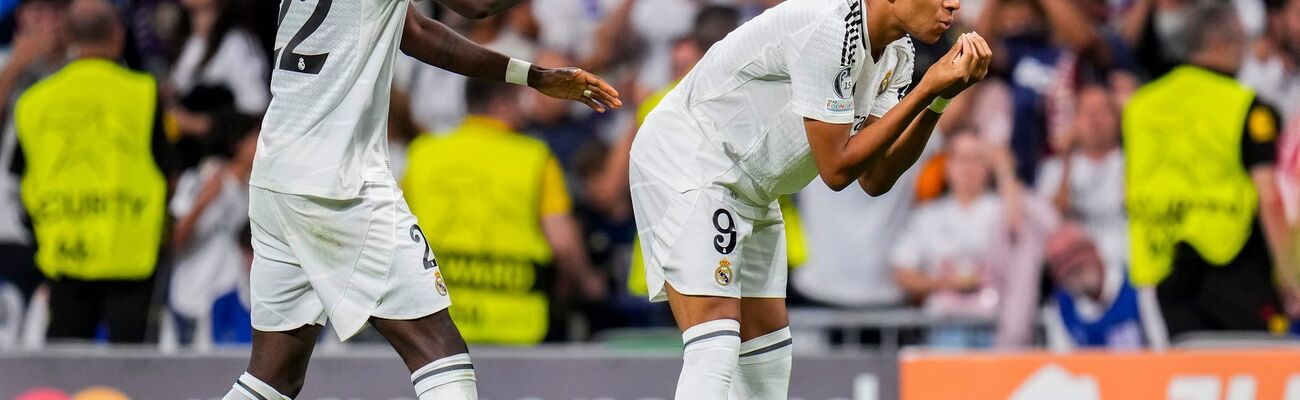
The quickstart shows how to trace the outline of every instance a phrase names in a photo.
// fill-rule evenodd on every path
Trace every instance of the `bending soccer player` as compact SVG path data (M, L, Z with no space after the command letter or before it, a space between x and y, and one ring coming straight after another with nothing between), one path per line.
M914 55L909 36L932 44L950 27L959 0L805 0L783 2L743 25L715 45L673 91L648 115L632 146L630 171L631 193L653 301L668 300L685 342L684 361L676 392L676 399L708 400L733 398L746 399L785 399L787 394L791 365L791 340L785 303L787 272L783 223L776 197L802 189L818 174L832 189L840 190L856 182L871 196L883 195L918 158L948 101L985 76L992 53L978 34L963 34L951 50L931 67L909 95L902 95L911 82ZM870 223L846 215L844 223Z
M324 323L330 321L341 340L350 338L368 322L391 343L411 372L418 399L460 400L476 398L475 375L465 344L445 309L451 304L436 261L389 170L386 129L393 61L398 49L426 63L468 76L530 86L549 96L579 101L598 111L621 107L617 92L595 76L575 68L545 69L484 49L408 7L409 0L281 0L271 89L274 96L263 123L250 182L250 215L255 256L251 274L253 344L249 367L223 399L286 399L295 397L302 387L310 355ZM519 0L437 0L467 17L480 18L502 11Z

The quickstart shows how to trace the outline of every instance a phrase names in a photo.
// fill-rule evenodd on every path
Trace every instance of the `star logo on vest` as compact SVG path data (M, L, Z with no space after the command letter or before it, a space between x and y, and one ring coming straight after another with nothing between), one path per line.
M720 260L719 266L715 269L714 276L716 282L722 286L727 286L733 281L734 273L731 267L731 262L725 257Z
M436 289L440 295L444 296L448 295L448 290L446 286L443 278L440 271L435 271L435 283Z

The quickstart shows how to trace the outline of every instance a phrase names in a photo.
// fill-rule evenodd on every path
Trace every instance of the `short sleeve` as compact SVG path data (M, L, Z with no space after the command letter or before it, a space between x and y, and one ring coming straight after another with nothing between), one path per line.
M539 205L541 218L557 215L570 214L572 207L572 201L568 194L560 165L555 157L549 157L542 173L541 187Z
M1258 166L1265 166L1274 164L1276 159L1276 142L1281 126L1279 113L1271 106L1266 103L1256 100L1249 110L1244 128L1244 136L1242 142L1242 161L1247 171Z
M890 56L895 60L887 77L880 84L885 86L874 99L870 113L871 116L882 117L890 110L899 103L905 94L905 90L911 85L914 66L914 51L909 38L905 37L889 47L894 54Z
M848 124L853 122L854 116L853 83L854 77L852 54L862 52L855 44L861 38L846 35L846 22L838 13L832 12L817 21L806 38L801 39L797 34L789 39L793 41L784 48L784 62L792 85L792 96L791 111L803 117L834 124ZM860 53L855 57L866 57Z

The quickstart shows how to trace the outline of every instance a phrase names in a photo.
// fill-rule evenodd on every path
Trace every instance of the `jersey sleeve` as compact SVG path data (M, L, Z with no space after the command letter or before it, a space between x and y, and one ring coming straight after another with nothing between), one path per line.
M539 203L541 218L571 213L572 201L567 192L561 168L556 157L549 157L543 170L542 175L540 196Z
M912 78L914 67L914 51L910 39L905 37L899 41L904 42L897 46L891 46L890 50L895 52L894 56L896 61L890 74L885 81L880 83L886 87L877 96L873 103L869 115L880 118L899 103L904 95L906 90L912 82Z
M1265 166L1274 165L1276 158L1276 141L1281 128L1279 113L1272 106L1257 99L1251 106L1244 129L1244 137L1242 141L1242 161L1247 171L1258 166Z
M862 40L856 36L846 36L847 27L844 21L833 12L813 23L807 36L801 40L797 34L784 50L784 61L792 86L791 110L800 116L833 124L848 124L853 122L854 112L852 63L849 58L857 40Z

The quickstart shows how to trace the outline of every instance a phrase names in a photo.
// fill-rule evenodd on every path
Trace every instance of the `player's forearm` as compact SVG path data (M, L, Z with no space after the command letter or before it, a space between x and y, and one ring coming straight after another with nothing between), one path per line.
M941 114L926 110L915 118L902 135L889 149L884 158L876 167L869 170L858 181L864 191L873 196L877 196L888 192L902 175L915 164L924 150L940 118Z
M844 155L844 162L848 164L852 173L850 182L858 180L878 167L890 149L908 129L934 98L934 91L925 89L929 85L922 85L917 90L906 96L896 106L875 122L870 123L849 140ZM875 191L862 186L872 196L882 195L884 191ZM937 122L936 118L928 124L926 138Z
M469 77L495 81L504 81L510 58L504 55L483 47L460 35L450 28L441 23L423 16L413 9L409 9L406 24L401 41L401 50L406 54L424 63L455 73Z

